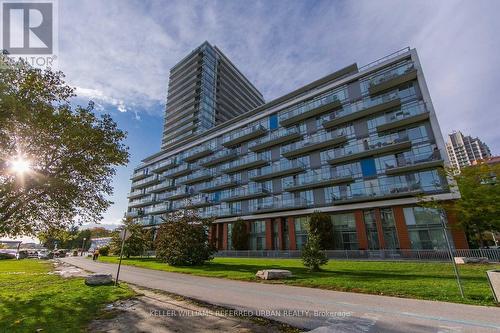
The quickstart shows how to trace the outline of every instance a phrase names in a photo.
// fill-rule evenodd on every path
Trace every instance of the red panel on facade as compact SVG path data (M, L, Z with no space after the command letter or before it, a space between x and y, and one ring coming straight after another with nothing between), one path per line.
M451 211L447 210L449 211L446 211L447 219L454 244L456 249L469 249L469 247L465 232L458 226L459 222L455 212Z
M368 248L368 240L367 238L365 224L364 225L363 211L361 210L356 210L354 213L355 217L357 236L360 250L367 250Z
M411 243L409 237L408 229L405 220L403 209L403 207L399 206L395 206L393 207L394 217L395 223L398 237L400 249L411 249Z
M273 231L272 233L273 228L271 227L273 227L272 223L273 223L272 219L266 219L265 222L266 237L265 240L265 249L268 250L272 250L273 248Z
M222 246L223 250L228 250L228 223L223 223L223 239Z
M278 238L279 250L284 250L284 244L283 225L283 220L282 218L278 218L275 222L276 223L278 223Z
M287 219L289 234L289 249L291 250L295 250L297 249L296 242L295 231L295 227L294 218L292 217L288 217Z

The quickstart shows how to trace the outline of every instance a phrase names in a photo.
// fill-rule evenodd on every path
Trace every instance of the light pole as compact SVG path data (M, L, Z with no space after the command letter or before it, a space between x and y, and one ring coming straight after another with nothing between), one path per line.
M464 298L464 294L463 289L460 278L460 275L455 261L454 258L452 249L448 235L447 228L445 221L445 214L443 210L441 210L440 214L440 218L443 229L445 240L447 244L448 251L454 270L461 297Z
M79 256L83 256L83 253L85 245L86 238L84 236L83 240L82 245L81 255Z

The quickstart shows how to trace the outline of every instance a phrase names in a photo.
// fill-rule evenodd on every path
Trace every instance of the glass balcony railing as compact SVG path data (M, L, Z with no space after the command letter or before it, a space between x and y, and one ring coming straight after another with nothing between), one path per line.
M172 158L156 163L151 168L152 171L157 173L160 172L167 170L167 169L175 167L177 164L177 163L176 159Z
M154 206L146 207L144 211L145 214L158 214L167 212L172 211L171 204L170 202L166 202L164 203L158 204Z
M199 191L204 192L208 192L215 191L229 187L234 187L239 185L241 181L237 179L228 175L223 175L203 184L199 187Z
M235 172L246 169L260 166L269 163L270 154L248 154L242 158L228 163L222 168L223 172L230 173Z
M211 154L215 148L215 146L213 145L208 144L204 144L191 149L185 153L183 160L187 162L191 162Z
M314 150L333 145L337 143L339 144L346 141L346 137L341 130L337 130L330 132L325 132L325 131L316 133L316 134L304 136L303 140L292 143L281 147L281 154L286 157L295 156Z
M232 207L224 207L217 205L203 208L202 207L199 211L200 216L204 218L220 217L224 217L240 215L241 214L241 210L240 208Z
M362 143L351 143L342 147L337 148L330 151L326 152L329 164L334 164L350 160L382 153L399 150L410 149L412 145L407 136L401 136L396 133L385 136L370 141L366 140Z
M301 134L299 128L295 127L289 128L281 128L272 132L268 135L264 137L258 139L252 142L250 142L248 146L250 150L255 151L268 148L269 147L283 143L292 138L299 138Z
M182 177L177 178L177 184L190 184L203 181L211 178L215 175L214 174L210 169L201 169L189 174Z
M152 222L154 221L152 216L145 216L140 218L134 219L134 222L140 225L145 226L151 225L155 223Z
M129 199L132 199L140 197L147 195L147 192L143 189L139 189L141 190L135 190L130 192L128 196Z
M255 213L280 210L305 208L313 206L314 202L313 201L303 197L296 198L282 195L265 198L249 206L249 211Z
M379 200L385 198L389 198L409 196L414 196L423 193L436 193L444 191L443 185L439 184L422 185L420 182L409 182L405 183L401 183L388 185L377 185L371 184L363 186L355 186L347 187L342 193L338 190L328 194L325 200L328 203L346 203L358 201L373 200Z
M223 191L221 195L221 201L237 201L248 198L268 195L271 191L262 184L256 184L247 185L240 187L228 190Z
M297 175L296 177L287 179L283 181L283 185L284 189L289 191L298 190L302 190L310 188L326 186L336 184L343 183L351 181L353 176L351 171L348 169L343 169L335 170L328 168L317 170L311 170L305 173Z
M421 121L423 118L414 119L421 115L428 115L428 111L426 107L424 102L420 101L416 101L403 105L402 105L400 109L386 114L381 117L374 119L376 123L378 132L388 130L394 128L397 123L403 123L402 125L407 125L402 122L408 119L415 121Z
M251 127L239 129L234 131L227 135L223 137L222 144L225 146L230 146L238 144L245 141L250 140L254 138L264 134L267 130L264 126L260 125L256 125Z
M130 179L133 181L134 181L138 180L143 179L149 176L150 174L148 169L141 169L143 170L136 171L133 173Z
M174 185L173 181L169 179L165 179L158 184L151 187L147 188L147 193L152 193L159 192L172 188Z
M368 88L373 87L387 81L399 76L403 75L415 69L413 62L407 62L394 68L392 68L381 73L379 73L372 77L367 81L363 82L362 84L368 85Z
M195 194L193 188L188 186L181 186L175 190L163 193L157 196L158 200L171 200L173 199L187 197L191 195Z
M198 164L206 167L211 166L228 161L237 157L237 151L232 149L226 149L219 151L209 156L199 160Z
M163 174L164 177L170 177L168 178L180 176L188 173L192 171L187 163L178 166L172 169L171 169Z
M398 155L397 157L393 156L390 158L386 158L383 160L385 165L386 174L395 174L418 170L424 168L429 168L438 167L443 165L443 161L441 153L437 148L431 153L422 153L418 154L410 153Z
M146 197L144 197L140 199L131 200L128 205L130 207L138 207L150 204L152 204L156 199L155 195L149 195Z
M279 118L280 123L285 125L294 119L299 119L301 115L304 115L314 110L322 107L328 105L334 104L338 104L346 98L346 93L345 88L341 90L333 91L323 96L294 107L290 110L280 113Z
M149 185L151 185L159 181L158 175L154 174L149 176L148 177L138 181L134 181L132 184L132 188L136 189L139 188L146 187Z
M269 165L263 167L258 169L254 169L249 172L249 177L253 179L257 179L262 180L285 175L290 173L294 173L302 171L306 168L306 164L299 160L279 160L281 161L274 162Z

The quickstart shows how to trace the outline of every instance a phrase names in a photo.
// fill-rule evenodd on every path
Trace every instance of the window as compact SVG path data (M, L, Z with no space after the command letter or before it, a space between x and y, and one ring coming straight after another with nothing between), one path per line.
M332 215L331 218L333 224L334 232L334 244L336 250L358 250L359 247L357 237L355 218L353 213L346 213L344 214L340 214Z
M372 158L367 158L369 159L365 159L361 160L361 166L362 172L364 177L372 177L377 175L377 170L375 164L375 160Z
M366 231L368 242L368 249L372 250L376 250L380 249L380 245L379 243L377 226L376 221L375 210L368 210L364 211L364 220Z
M299 250L303 248L303 247L307 242L307 232L309 220L308 216L304 217L298 217L294 219L295 227L295 233L297 249Z
M381 220L385 245L386 249L398 249L399 245L395 223L393 213L391 208L383 208L380 210L381 216Z
M232 250L233 249L232 244L232 229L233 225L232 223L228 223L227 226L227 248L228 250Z
M264 250L265 248L265 232L266 234L265 225L265 221L261 220L262 221L254 221L250 222L250 233L249 238L250 250Z
M442 249L446 248L446 244L444 234L444 230L441 221L441 213L439 210L435 209L420 207L408 207L403 210L410 238L412 249L422 250L431 249Z

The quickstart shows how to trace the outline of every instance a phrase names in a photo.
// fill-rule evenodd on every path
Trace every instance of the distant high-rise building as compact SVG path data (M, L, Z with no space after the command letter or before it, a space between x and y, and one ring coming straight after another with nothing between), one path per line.
M451 165L458 170L464 167L475 164L478 161L491 157L491 153L489 147L478 138L473 138L470 136L464 136L460 131L449 134L449 139L446 145L447 151Z
M170 70L168 93L162 144L162 149L168 148L172 144L188 138L194 134L198 134L263 104L264 100L262 95L252 84L231 62L217 47L204 42Z

